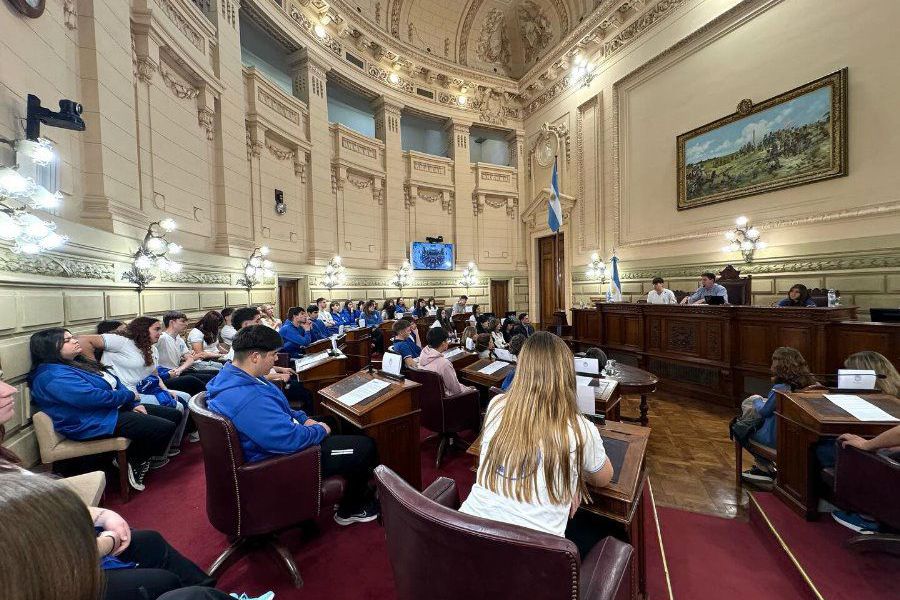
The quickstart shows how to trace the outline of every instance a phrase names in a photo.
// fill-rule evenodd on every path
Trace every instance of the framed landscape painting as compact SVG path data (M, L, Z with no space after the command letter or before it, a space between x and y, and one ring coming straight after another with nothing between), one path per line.
M735 113L681 135L677 139L677 185L678 211L799 185L847 175L847 72L846 68L757 104L742 99Z

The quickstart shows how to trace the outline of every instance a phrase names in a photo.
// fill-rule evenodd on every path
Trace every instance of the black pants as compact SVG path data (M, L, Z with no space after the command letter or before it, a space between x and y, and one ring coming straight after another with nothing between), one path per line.
M357 435L333 435L325 438L321 445L321 457L323 477L342 475L348 479L344 497L340 503L339 512L343 517L357 512L372 498L368 484L374 469L378 462L377 451L373 440L367 436ZM340 453L341 450L352 450L352 453Z
M565 537L576 544L582 560L599 541L608 536L616 533L613 527L601 517L584 510L576 511L575 517L569 520L565 532Z
M206 379L187 372L177 377L172 377L165 382L166 387L172 390L187 392L191 397L206 390L206 384L211 378Z
M196 565L184 557L176 550L157 532L145 530L133 530L131 544L119 557L122 561L138 563L138 567L133 569L120 569L104 571L106 578L106 587L104 600L155 600L164 593L189 586L213 586L215 582Z
M116 436L126 437L132 441L128 449L129 464L137 465L155 456L165 456L169 443L176 428L181 421L182 415L177 409L157 405L143 404L148 414L137 413L131 410L123 410L119 412L114 432Z

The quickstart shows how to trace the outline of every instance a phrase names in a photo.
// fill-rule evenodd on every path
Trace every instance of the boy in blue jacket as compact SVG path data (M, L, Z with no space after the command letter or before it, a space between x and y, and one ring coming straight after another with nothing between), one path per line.
M368 488L368 481L377 462L374 442L366 436L331 436L328 425L310 418L305 412L291 409L286 397L279 388L265 379L275 363L277 353L284 343L279 334L262 324L241 329L233 339L234 357L207 386L209 409L231 420L238 433L245 459L249 464L277 456L296 453L315 445L321 445L321 464L324 477L341 474L348 480L346 491L334 518L340 526L377 519L378 507Z
M323 339L327 339L332 335L336 335L338 331L336 325L333 329L327 326L324 321L318 318L319 312L319 306L312 304L307 307L308 316L312 327L313 341L317 341Z
M302 355L305 347L314 341L313 326L309 321L306 311L301 307L293 307L288 310L286 320L279 330L280 334L284 340L284 344L282 351L290 354L292 358L296 358Z

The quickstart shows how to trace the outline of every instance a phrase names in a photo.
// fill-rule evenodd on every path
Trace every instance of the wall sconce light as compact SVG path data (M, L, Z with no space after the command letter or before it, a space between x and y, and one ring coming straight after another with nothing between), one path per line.
M273 276L273 263L264 257L269 256L270 250L267 246L256 247L246 262L244 269L244 275L236 281L236 284L246 288L248 292L254 287L262 282L264 278Z
M335 287L342 286L345 280L345 269L342 264L340 256L335 256L326 265L324 271L324 275L322 279L322 284L330 291Z
M589 264L585 274L587 279L590 281L598 281L601 286L605 283L607 283L606 272L606 267L598 253L592 253Z
M750 225L748 217L741 216L736 219L735 223L736 227L733 230L725 231L725 237L729 244L722 247L722 251L727 253L740 251L746 263L751 263L756 250L761 250L767 247L767 243L760 240L760 231Z
M477 285L478 281L477 282L478 271L474 262L469 262L466 268L463 269L461 277L458 283L461 286L465 287L468 295L469 288Z
M588 86L595 77L595 65L589 62L587 58L580 53L575 56L573 61L572 80L574 85L580 85L582 88Z
M168 258L169 254L175 255L180 253L182 248L179 244L168 241L165 236L177 228L176 222L169 217L158 222L151 223L140 246L133 255L131 269L122 273L122 279L130 282L137 286L140 293L152 281L157 278L151 271L155 268L163 272L175 274L181 272L183 265Z
M400 79L400 78L399 74L395 72L391 72L388 76L388 79L391 84L395 85L399 83Z
M398 288L401 294L404 287L409 287L412 281L412 269L408 260L404 260L404 262L394 275L389 284Z
M463 95L459 95L461 96L458 96L457 101L460 106L465 106L467 103L467 97Z

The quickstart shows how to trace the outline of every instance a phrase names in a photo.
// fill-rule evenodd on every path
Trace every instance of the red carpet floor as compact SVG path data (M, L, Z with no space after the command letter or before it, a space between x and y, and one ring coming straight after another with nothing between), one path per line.
M252 596L271 590L276 591L276 600L306 599L351 600L388 600L394 598L393 578L386 551L383 529L376 522L345 527L338 526L327 514L318 521L319 532L305 535L299 531L285 535L282 539L293 553L305 583L302 589L293 588L286 573L270 552L263 550L252 553L232 566L220 579L218 587L228 592L245 592ZM205 509L205 486L200 444L184 444L182 454L161 470L150 473L147 478L147 490L133 495L131 502L122 505L114 490L115 485L109 487L105 505L121 513L134 528L156 529L184 554L206 569L227 545L227 539L209 524ZM440 475L452 477L459 486L462 499L467 496L474 480L471 457L457 451L451 452L438 472L434 467L435 443L429 442L422 445L423 483L427 485ZM647 560L648 590L653 600L668 598L650 502L645 502L647 513Z
M839 525L829 515L823 515L819 521L807 522L771 493L754 491L753 495L768 518L823 597L829 600L882 600L890 598L900 598L900 558L882 553L870 553L860 554L844 548L843 543L855 533Z

